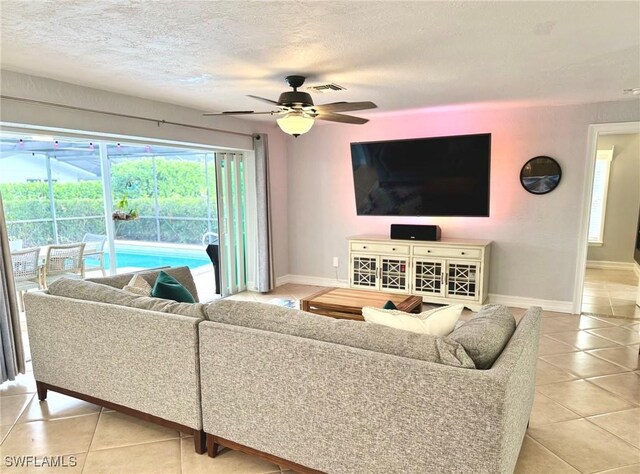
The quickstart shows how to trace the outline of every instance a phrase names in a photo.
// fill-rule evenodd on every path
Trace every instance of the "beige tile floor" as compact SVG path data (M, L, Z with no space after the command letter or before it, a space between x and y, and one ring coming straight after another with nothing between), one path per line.
M529 428L525 436L515 473L640 473L640 361L638 357L640 324L630 319L568 315L564 313L544 312L536 384L536 394ZM5 457L20 454L74 456L76 468L60 468L59 472L112 473L165 473L262 474L284 472L278 466L228 449L215 459L193 453L193 440L176 432L71 398L50 392L46 403L37 401L32 373L27 373L14 382L2 384L0 391L0 462L5 463ZM318 290L318 287L287 284L269 294L243 293L233 298L252 301L271 302L276 299L299 299ZM1 472L30 472L2 465ZM514 315L519 319L525 310L513 308ZM39 468L31 471L42 473L55 470ZM467 319L471 313L467 312L462 317Z
M629 318L640 318L640 309L635 305L638 289L638 278L633 270L609 270L588 268L586 272L583 293L582 313Z

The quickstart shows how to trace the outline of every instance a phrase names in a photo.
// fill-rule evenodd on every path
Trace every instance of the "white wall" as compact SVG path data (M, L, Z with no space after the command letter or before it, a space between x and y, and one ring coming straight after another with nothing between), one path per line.
M640 205L640 134L623 134L621 135L603 135L599 137L597 145L598 149L610 150L614 146L614 153L610 168L609 183L605 216L605 222L602 246L590 246L588 252L588 261L620 262L633 263L638 216Z
M271 168L270 183L272 191L271 208L273 219L273 242L275 276L288 274L287 165L285 136L274 123L249 121L229 117L219 118L202 116L202 111L161 102L153 101L28 75L2 70L0 74L0 91L3 95L55 103L96 110L106 111L221 129L248 134L268 132L269 154ZM0 122L15 123L165 140L241 149L253 149L251 137L226 133L168 125L159 126L155 123L88 112L26 103L7 99L0 99Z
M640 120L640 110L636 99L621 102L558 107L487 109L454 108L378 116L365 125L318 124L307 134L288 141L289 217L291 233L289 240L289 266L291 274L332 279L336 277L332 264L332 256L340 257L339 279L348 280L348 251L346 237L364 233L388 235L390 223L439 224L445 237L488 239L493 241L489 293L510 297L532 298L564 303L554 305L569 308L568 302L573 299L574 273L576 267L579 217L584 191L587 133L589 124ZM349 146L351 142L480 133L492 132L491 205L490 218L429 218L369 217L356 215ZM533 195L522 189L519 180L520 169L527 160L538 155L548 155L557 159L563 170L562 181L557 189L546 195Z

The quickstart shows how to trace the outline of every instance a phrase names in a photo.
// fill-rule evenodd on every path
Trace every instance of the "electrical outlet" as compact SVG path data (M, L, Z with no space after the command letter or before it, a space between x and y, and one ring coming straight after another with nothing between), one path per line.
M333 257L333 267L338 268L339 266L339 258L337 257Z

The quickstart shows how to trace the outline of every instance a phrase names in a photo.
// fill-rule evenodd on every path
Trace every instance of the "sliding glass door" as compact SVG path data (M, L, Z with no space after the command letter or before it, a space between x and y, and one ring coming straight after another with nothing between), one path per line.
M215 170L208 170L211 153L170 147L115 144L108 147L108 156L111 180L112 204L115 216L114 229L119 270L132 270L142 267L155 267L168 265L187 264L192 267L211 265L202 248L208 232L217 232L217 215L215 195L215 179L209 180L207 175Z
M235 153L216 153L216 167L219 185L218 194L218 202L220 229L220 247L221 257L224 263L221 275L221 295L225 296L246 290L246 278L247 274L246 261L246 211L245 174L246 166L244 154Z
M104 271L113 274L166 266L188 265L206 287L205 298L214 298L216 292L229 295L246 289L246 161L243 153L227 153L165 145L129 143L77 138L0 134L0 190L3 194L9 234L13 249L98 239L104 242ZM215 287L212 264L205 250L207 244L218 244L219 254L220 289ZM99 262L94 255L86 267L94 269Z

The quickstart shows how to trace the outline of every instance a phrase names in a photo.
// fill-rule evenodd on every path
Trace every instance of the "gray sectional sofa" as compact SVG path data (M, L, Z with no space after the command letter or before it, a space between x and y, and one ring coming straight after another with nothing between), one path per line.
M218 445L269 453L310 469L303 472L363 473L513 473L526 429L533 401L536 359L540 325L540 308L532 308L524 316L489 370L470 369L466 357L457 358L455 344L433 345L433 337L355 321L335 320L275 306L269 307L255 303L225 301L207 308L207 319L199 325L203 424L211 455ZM508 311L504 306L484 306L476 322L486 318L504 318ZM496 338L471 338L461 325L458 337L479 347L492 344ZM446 351L446 360L436 364L427 360L440 357ZM483 363L482 355L475 354L478 363Z
M26 303L34 369L39 388L55 390L146 417L152 421L174 424L175 429L196 433L196 450L202 452L202 435L205 431L209 456L215 456L220 445L262 457L300 472L357 473L510 473L514 470L533 402L535 369L540 323L540 308L530 308L517 326L505 306L485 306L478 315L445 338L435 338L363 322L339 320L272 305L225 300L203 305L188 305L125 294L120 289L131 276L95 280L116 288L79 281L49 288L50 293L28 293ZM193 281L184 268L171 270L180 281Z
M45 400L49 389L107 407L193 435L196 452L203 453L205 449L199 388L198 325L204 318L201 304L187 305L129 294L119 289L130 280L131 275L94 280L100 284L77 280L60 279L53 283L47 292L29 292L25 294L25 305L33 368L39 399ZM197 290L187 267L165 270L189 289L197 300ZM152 283L159 272L155 271L142 274ZM166 312L167 307L184 315Z

